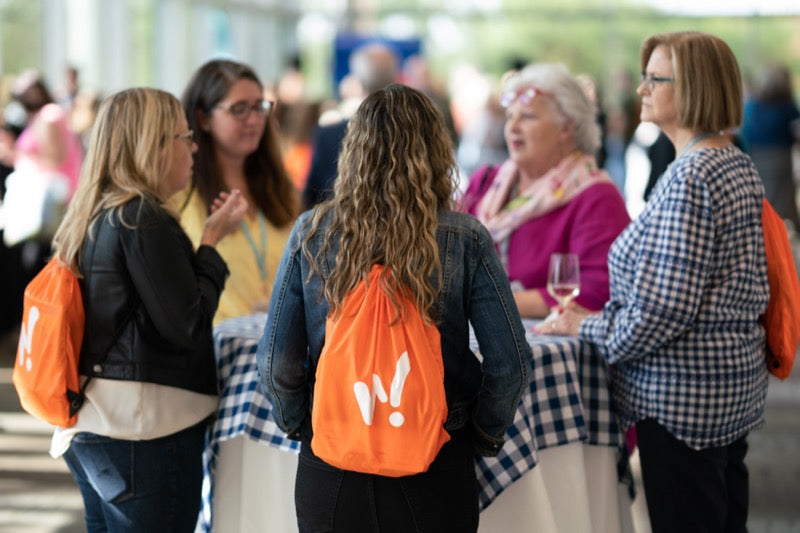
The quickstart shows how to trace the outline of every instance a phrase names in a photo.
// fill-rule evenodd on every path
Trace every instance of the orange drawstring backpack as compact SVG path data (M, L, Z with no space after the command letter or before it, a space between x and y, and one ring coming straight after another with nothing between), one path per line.
M35 417L56 426L69 427L76 423L78 410L83 402L83 390L79 382L78 365L84 332L85 318L82 297L78 280L72 272L53 258L30 282L24 291L23 316L17 353L12 379L23 409Z
M800 282L794 263L786 229L784 222L765 198L762 202L762 219L770 293L770 299L763 318L767 339L767 365L770 373L783 380L789 377L800 340Z
M396 316L389 298L381 287L380 277L383 267L372 266L367 281L362 280L344 299L339 318L327 318L325 343L318 363L312 403L312 450L319 458L340 469L393 477L416 474L426 471L442 447L450 438L444 427L448 412L444 387L444 372L439 331L434 325L426 324L412 301L403 295L397 295L404 313L390 326Z

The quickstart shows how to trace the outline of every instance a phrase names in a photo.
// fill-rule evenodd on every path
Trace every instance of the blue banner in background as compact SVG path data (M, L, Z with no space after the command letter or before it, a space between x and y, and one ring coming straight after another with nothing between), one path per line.
M421 42L419 38L400 40L391 39L383 37L354 34L340 34L335 38L333 68L333 85L334 93L339 97L339 84L349 71L349 58L354 50L367 43L378 42L385 44L393 48L398 56L401 68L407 57L421 54Z

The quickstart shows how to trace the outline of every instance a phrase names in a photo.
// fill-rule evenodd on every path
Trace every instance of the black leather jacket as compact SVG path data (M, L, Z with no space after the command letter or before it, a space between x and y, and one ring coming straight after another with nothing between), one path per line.
M212 335L212 321L228 271L225 263L213 247L201 246L194 252L190 241L176 220L153 200L137 198L123 206L124 224L120 222L115 209L100 214L83 246L80 267L83 277L80 281L86 317L80 364L80 374L105 378L148 382L176 387L206 394L217 394L217 386Z

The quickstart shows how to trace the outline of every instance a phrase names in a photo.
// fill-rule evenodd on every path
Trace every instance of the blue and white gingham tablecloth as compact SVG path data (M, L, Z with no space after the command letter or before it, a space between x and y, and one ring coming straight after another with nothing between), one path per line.
M612 413L607 382L606 366L592 345L577 338L543 336L532 333L533 321L524 321L528 341L532 348L533 360L528 391L523 397L500 453L494 458L476 457L476 467L480 490L479 498L481 510L485 508L504 490L537 464L536 450L582 441L589 444L609 446L621 450L624 445L624 438ZM299 453L299 442L288 439L275 423L269 403L259 390L255 354L267 317L265 312L224 321L214 329L214 339L221 396L219 412L204 453L203 501L198 531L210 531L215 463L221 442L243 434L254 440L288 452ZM472 347L478 344L472 339Z

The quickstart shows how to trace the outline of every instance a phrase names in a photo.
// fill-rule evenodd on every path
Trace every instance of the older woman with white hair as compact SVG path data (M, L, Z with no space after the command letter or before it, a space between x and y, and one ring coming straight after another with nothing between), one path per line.
M600 130L596 120L596 110L564 64L530 64L506 81L500 101L506 111L505 138L511 158L499 167L485 166L474 172L460 208L476 216L489 229L513 287L516 303L522 316L539 317L547 315L556 302L546 291L549 259L552 253L573 253L579 255L581 286L576 302L589 310L599 310L609 298L607 256L610 245L630 221L623 199L608 175L597 167L594 156L600 144Z

